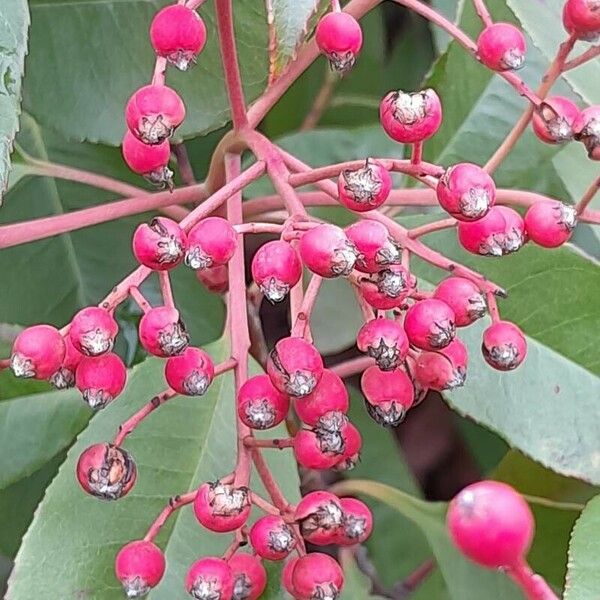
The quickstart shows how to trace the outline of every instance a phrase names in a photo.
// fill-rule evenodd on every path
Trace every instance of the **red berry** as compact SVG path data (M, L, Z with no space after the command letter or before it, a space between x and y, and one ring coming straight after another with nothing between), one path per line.
M440 127L442 120L442 108L440 100L435 91L430 88L422 91L413 93L407 93L400 90L389 92L383 99L380 105L380 121L386 133L394 140L403 143L412 143L425 141L434 135Z
M138 139L147 144L159 144L171 137L172 133L183 121L185 117L185 107L179 95L172 89L164 85L157 85L151 84L138 89L128 100L125 110L125 117L128 128Z
M293 588L299 600L336 599L340 597L344 582L343 571L337 562L330 556L320 553L311 553L299 558L293 570L292 577Z
M171 307L164 306L153 308L143 315L139 324L139 336L141 344L150 354L164 358L181 354L187 348L189 341L189 336L177 310Z
M10 366L15 376L23 378L48 379L59 369L65 356L66 348L63 338L58 330L52 326L43 324L29 327L22 331L15 340L12 350Z
M299 418L305 423L309 425L315 425L322 416L329 412L335 411L341 413L347 413L349 406L349 397L348 392L341 378L330 370L324 369L320 380L313 391L309 394L296 400L295 405L295 410Z
M374 278L379 293L382 297L395 302L395 306L400 306L409 295L415 290L417 283L416 278L409 272L407 268L401 265L393 264L379 271Z
M344 514L343 523L337 539L337 543L344 546L348 546L365 542L371 534L373 527L373 517L371 512L367 505L361 501L357 499L349 497L339 499Z
M437 352L421 352L415 362L415 369L414 374L418 384L424 388L439 391L452 390L464 385L466 379L468 358L468 354L465 346L457 337L449 345Z
M489 68L496 71L506 71L519 69L524 65L526 50L526 42L523 33L513 25L509 23L495 23L486 27L480 35L477 41L477 54L482 63Z
M291 596L295 597L295 593L292 580L293 571L297 563L299 557L295 557L287 561L284 566L282 570L281 577L281 581L284 588Z
M321 448L321 442L316 432L311 429L302 429L294 436L293 443L294 456L299 465L306 469L321 470L332 469L341 458L342 452L335 453L331 452L327 452Z
M127 374L126 368L119 356L113 353L107 353L97 357L83 357L77 367L75 377L75 385L82 394L84 400L92 409L101 409L114 400L123 390L126 384Z
M264 559L273 561L282 560L287 557L296 545L293 529L279 516L267 515L257 520L252 527L249 534L250 543L257 554Z
M295 520L299 523L302 536L311 543L318 545L327 545L333 542L343 523L343 513L339 498L333 494L323 491L314 491L304 496L297 506L294 515Z
M335 470L340 471L348 471L353 469L360 460L360 452L362 448L362 437L359 431L355 426L348 422L344 428L343 434L344 446L341 456L334 466Z
M557 201L548 200L537 202L531 205L525 216L525 225L528 237L533 241L539 245L548 248L554 248L560 246L569 240L573 231L577 224L577 213L573 207Z
M173 173L168 167L171 152L168 140L165 140L159 144L151 145L146 144L139 140L128 130L123 138L122 147L122 154L125 161L128 166L133 172L143 176L146 180L160 188L165 187L171 188L173 184L172 179Z
M215 265L215 266L195 271L198 281L212 293L221 294L227 292L229 287L228 274L228 267L225 265Z
M234 531L245 524L250 514L251 506L249 499L249 490L245 487L237 487L217 481L204 483L198 490L194 503L194 513L200 524L211 531L218 532L227 532Z
M557 144L567 142L573 139L573 126L575 121L579 115L579 109L576 104L569 99L563 96L552 96L543 101L534 113L532 121L533 130L537 137L544 142L551 144Z
M233 592L231 600L257 600L263 593L266 588L267 582L267 574L259 557L237 551L228 561L234 581L233 588Z
M185 233L176 222L165 217L156 217L148 224L140 224L134 232L133 241L133 252L137 260L144 266L157 271L169 270L180 264L183 259L187 245L187 237Z
M440 179L436 191L438 202L452 216L461 221L473 221L481 218L486 215L495 202L496 190L494 180L485 170L475 164L467 163L460 163L448 169Z
M353 170L343 170L340 174L338 180L338 193L339 201L348 209L358 212L366 212L378 208L387 200L392 187L391 175L382 165L375 161L367 159L364 167Z
M81 309L73 318L69 327L69 339L77 351L87 356L98 356L112 350L114 344L114 340L119 330L118 325L113 317L107 310L94 306Z
M185 264L195 270L201 270L218 265L225 265L232 257L235 251L237 243L237 235L234 229L226 219L219 217L208 217L196 224L188 233L188 248L185 258Z
M354 17L344 12L330 12L320 19L316 29L316 41L320 51L328 57L332 70L342 74L352 69L362 45L363 38L361 27Z
M401 324L393 320L385 318L378 318L367 322L360 330L357 337L357 346L360 351L375 359L379 368L384 371L394 370L401 365L409 350L409 342L404 329Z
M410 378L403 370L387 371L382 371L375 365L365 370L361 379L361 388L365 397L365 405L371 417L380 425L396 427L404 420L407 410L414 404L414 387Z
M326 278L332 278L340 276L348 276L354 267L357 257L357 250L341 228L330 224L321 224L305 232L301 239L299 249L301 258L306 267L316 274Z
M497 210L501 213L505 220L505 227L501 237L501 242L504 255L518 251L527 241L524 219L519 213L511 208L504 206L497 206Z
M302 275L302 265L296 250L287 242L277 240L268 242L259 248L252 260L251 268L253 280L270 303L274 304L283 301L292 287L298 283Z
M585 146L588 152L588 156L593 160L600 160L600 105L594 105L582 111L577 118L573 125L574 136L576 140L581 141Z
M492 481L482 481L464 488L450 503L447 515L447 525L451 538L460 551L473 561L482 566L490 568L511 567L521 562L531 546L535 527L533 515L526 501L511 487L503 483Z
M75 384L75 372L77 367L83 356L80 352L77 351L70 340L68 334L64 339L66 351L61 365L50 378L51 384L57 389L65 389L73 387Z
M128 494L134 485L137 477L137 469L132 457L128 452L121 448L108 443L100 443L88 447L80 456L76 470L78 481L85 492L103 500L116 500Z
M190 568L186 576L185 584L187 592L196 600L232 600L234 584L234 579L231 567L224 559L215 557L204 557L195 562Z
M199 348L193 347L188 347L181 355L172 357L167 360L165 364L165 378L169 386L179 394L193 396L201 396L206 392L214 377L214 364L209 354Z
M454 338L456 333L454 312L450 306L444 302L435 298L428 298L413 304L406 312L404 327L411 344L423 350L436 350L446 347Z
M205 24L197 12L180 4L175 4L161 9L153 18L150 28L150 40L157 55L165 58L180 70L184 71L194 64L197 56L205 46L207 34Z
M524 336L521 330L513 323L506 321L500 321L493 324L483 332L482 351L484 358L489 365L498 370L503 371L507 371L515 369L524 361L527 353L527 344Z
M358 255L354 268L364 273L375 273L384 267L401 262L401 247L390 235L385 225L373 220L363 219L347 227L345 231L347 236L357 249Z
M567 0L564 10L563 19L565 26L569 32L575 31L581 39L589 41L596 39L600 33L600 3L596 0Z
M147 595L151 589L157 586L164 574L166 565L164 556L160 548L150 541L138 540L126 544L117 555L115 563L115 571L117 578L121 583L127 598L137 598Z
M460 277L449 277L441 282L436 288L434 292L433 297L446 303L454 311L455 317L455 323L457 327L464 327L473 323L485 315L487 311L487 306L485 297L475 283L468 279Z
M250 378L241 386L237 398L237 410L239 418L246 426L256 430L265 430L276 426L284 420L289 410L289 398L274 387L268 375L262 374Z

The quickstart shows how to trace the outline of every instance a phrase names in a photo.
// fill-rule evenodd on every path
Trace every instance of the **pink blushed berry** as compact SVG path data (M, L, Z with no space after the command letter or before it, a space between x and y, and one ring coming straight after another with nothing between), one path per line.
M308 269L324 278L332 278L340 276L348 276L353 270L357 257L357 250L341 228L330 224L321 224L303 233L300 243L299 250L302 261Z
M137 475L137 468L130 454L122 448L106 443L100 443L91 446L84 451L79 458L76 471L78 481L85 492L91 495L104 500L116 500L122 498L130 492L135 483Z
M487 305L485 297L476 284L468 279L460 277L449 277L441 282L436 288L434 292L433 297L446 303L454 311L455 319L455 323L457 327L464 327L470 325L485 315L487 311Z
M331 556L321 553L311 553L299 558L293 570L292 577L293 588L299 600L315 600L320 599L337 600L340 596L344 583L343 571L337 562Z
M333 494L325 491L317 491L306 494L297 505L294 515L295 521L299 523L302 536L308 541L317 545L327 545L334 542L335 537L343 523L344 516L339 498Z
M110 351L113 347L115 338L119 330L118 325L111 313L102 308L92 306L80 310L73 318L69 327L68 335L71 342L77 351L87 356L98 356Z
M64 339L66 351L60 367L56 370L50 378L50 383L57 389L65 389L73 387L75 384L75 375L76 369L83 357L83 356L73 345L68 335Z
M457 337L447 347L435 352L423 352L416 358L414 372L415 378L421 387L441 392L455 389L464 385L467 373L468 355L466 348Z
M136 137L146 144L159 144L170 138L174 131L183 121L185 117L185 107L179 95L172 89L164 85L157 85L151 84L138 89L128 100L125 110L125 117L128 128Z
M378 318L367 322L360 330L357 337L357 346L360 351L375 359L379 368L384 371L394 370L401 365L409 350L409 342L404 329L401 324L396 321L385 318Z
M407 298L416 289L417 281L415 277L402 265L393 264L381 270L369 280L364 278L360 283L360 291L365 301L373 307L379 310L387 310L402 306Z
M388 171L379 163L367 158L364 167L353 170L343 170L340 174L338 180L338 199L346 208L358 212L366 212L380 207L387 199L392 187L392 179Z
M149 182L160 188L166 187L172 188L173 184L172 179L173 173L168 167L171 153L168 139L158 144L152 145L145 144L137 138L129 131L127 131L122 142L122 154L125 161L128 166L133 172L142 176Z
M510 254L518 251L527 241L527 237L524 220L518 212L511 208L504 206L498 206L497 209L502 215L505 221L505 227L500 237L500 239L504 255Z
M29 327L22 331L15 340L12 349L10 365L14 376L22 378L48 379L59 369L65 356L66 348L63 338L58 330L52 326L43 324Z
M149 541L139 540L126 544L117 554L115 562L115 573L123 588L127 598L139 598L147 595L151 589L157 586L164 574L166 566L164 554L155 544Z
M574 122L573 127L574 135L575 139L582 142L587 149L589 158L596 161L600 160L600 105L594 105L582 111Z
M573 129L574 123L578 117L580 112L576 104L569 99L563 96L553 96L545 99L535 111L532 120L533 131L539 139L546 143L553 144L558 144L567 142L573 139L574 132Z
M455 318L454 312L450 306L444 302L435 298L428 298L413 304L406 312L404 327L411 344L423 350L436 350L446 347L454 338L456 333Z
M163 57L180 70L185 71L195 63L197 55L202 51L205 45L207 36L206 27L203 21L196 11L180 4L167 6L159 11L152 20L149 33L151 42L157 56Z
M189 343L189 336L177 310L171 307L164 306L153 308L143 315L139 324L139 341L146 351L155 356L164 358L179 355L186 349Z
M361 379L361 388L365 397L365 405L370 416L380 425L392 427L397 427L404 419L408 410L414 404L414 388L410 377L403 371L398 369L394 371L382 371L375 365L365 370Z
M215 557L204 557L195 562L190 568L186 576L185 583L186 590L190 596L196 600L232 600L234 584L234 579L231 567L224 559Z
M376 273L381 269L393 264L401 263L402 248L390 235L388 230L383 224L373 220L364 219L347 227L345 231L348 238L356 247L358 255L354 268L362 273Z
M570 238L577 224L577 214L575 208L557 201L548 200L536 202L530 206L525 216L525 225L528 237L537 244L546 248L556 248L567 242Z
M162 271L171 269L182 263L187 246L187 237L185 233L176 222L165 217L156 217L148 224L140 224L134 233L132 244L135 257L143 265L153 270Z
M389 92L382 100L380 106L380 121L386 133L394 140L403 143L412 143L425 141L434 135L440 127L442 120L442 107L439 97L433 89L427 89L419 92L409 93L400 90Z
M209 354L203 350L195 347L187 347L183 353L177 356L170 357L165 364L165 378L169 386L179 394L191 396L201 396L206 392L214 377L214 364Z
M266 588L267 584L267 573L259 557L245 553L237 552L234 556L229 559L228 563L231 569L234 582L231 600L258 600Z
M97 357L83 357L77 367L75 375L75 385L82 394L84 400L92 409L101 409L114 400L123 390L126 384L127 374L126 368L119 356L113 353L107 353Z
M357 499L349 497L340 498L340 503L344 514L343 523L337 538L337 543L344 546L350 546L355 544L364 543L369 537L373 528L373 517L371 512L367 505L361 501Z
M525 359L527 352L527 343L525 337L520 329L513 323L506 321L500 321L493 324L483 332L482 350L483 356L487 363L494 368L501 371L508 371L516 369Z
M293 443L293 448L294 456L298 464L306 469L319 470L332 469L341 458L343 450L336 452L328 452L321 447L321 442L316 432L311 429L302 429L294 436ZM337 438L341 441L341 435Z
M349 421L345 426L343 430L344 449L343 450L341 456L334 466L334 469L338 471L350 471L357 465L360 460L360 454L362 447L362 437L359 430L351 423Z
M228 272L228 267L225 265L215 265L215 266L195 271L197 280L209 291L216 294L222 294L228 291L229 287Z
M283 588L293 597L297 596L294 589L292 579L293 571L299 558L300 557L294 557L287 561L284 566L282 570L281 577L281 581Z
M362 46L363 37L361 28L357 20L349 14L344 12L330 12L320 19L317 25L315 37L319 49L328 59L332 70L341 74L348 72L354 65L358 54Z
M295 410L299 418L306 424L312 426L316 424L323 415L330 412L347 413L349 406L349 394L341 378L332 371L327 369L324 369L320 380L313 391L309 394L296 400L294 404Z
M289 410L289 398L274 387L268 375L262 374L249 378L241 387L237 396L237 408L238 416L245 425L256 430L265 430L276 426L284 420Z
M275 304L284 300L292 287L298 283L302 275L302 265L297 252L288 242L276 240L267 243L260 247L253 258L251 266L252 276L254 281L270 303Z
M563 19L567 30L576 32L579 38L588 41L594 41L600 34L600 3L596 0L567 0L564 10Z
M262 558L267 560L276 561L285 559L296 546L296 540L292 529L280 516L268 515L257 520L250 530L249 537L250 542L255 552Z
M486 27L479 36L477 43L477 56L485 66L495 71L506 71L519 69L524 65L526 52L526 42L523 33L513 25L509 23L495 23Z
M464 555L481 566L492 568L511 567L521 562L529 550L533 539L535 525L532 513L527 503L522 496L511 487L503 483L492 481L482 481L464 488L450 503L447 515L447 526L453 542Z
M185 259L185 264L195 270L203 270L218 265L225 265L232 257L235 251L237 243L237 236L235 230L226 219L219 217L208 217L196 224L188 233L188 247Z
M249 490L245 487L237 487L217 481L204 483L198 490L194 503L194 513L200 524L211 531L220 533L233 531L245 524L250 514L251 506L249 499Z

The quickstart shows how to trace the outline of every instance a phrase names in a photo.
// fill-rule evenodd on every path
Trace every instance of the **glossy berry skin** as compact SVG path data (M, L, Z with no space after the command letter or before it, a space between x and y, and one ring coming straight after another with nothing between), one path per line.
M79 352L77 351L70 340L68 334L64 339L66 352L60 367L56 370L50 378L50 383L57 389L65 389L73 387L75 384L75 373L77 366L84 356Z
M369 537L373 528L373 517L371 512L367 505L358 499L349 497L340 498L340 502L344 515L343 523L340 532L337 537L337 544L344 546L349 546L365 542Z
M299 558L292 572L292 584L298 600L316 600L320 598L330 598L337 599L341 593L344 583L343 571L337 562L328 555L320 553L311 553Z
M141 264L151 269L159 271L169 270L182 263L187 245L187 237L185 233L176 222L165 217L156 217L148 224L140 224L135 231L132 242L134 255Z
M363 273L376 273L381 269L390 265L400 263L402 250L399 244L394 241L385 225L374 220L364 219L348 226L345 230L347 236L357 249L358 255L354 268Z
M456 337L447 347L435 352L421 352L415 361L414 376L419 385L424 388L439 391L453 390L464 385L466 379L468 359L468 355L465 345Z
M577 213L573 207L557 201L548 200L537 202L531 205L526 214L524 220L528 238L540 246L547 248L556 248L567 242L570 238L577 223Z
M135 483L137 475L137 468L130 454L122 448L106 443L100 443L88 447L81 455L78 461L76 472L79 483L85 492L103 500L116 500L125 496L130 492Z
M479 36L477 43L477 56L485 66L495 71L507 71L520 69L524 65L527 48L525 38L522 32L511 23L495 23L486 27Z
M227 292L229 288L228 273L228 267L225 265L215 265L215 266L195 271L197 280L208 290L213 293L220 294Z
M302 261L308 269L324 278L332 278L340 276L348 276L353 270L357 257L357 251L342 229L334 225L328 224L321 224L305 232L300 241L299 250Z
M349 394L341 378L332 371L328 369L324 369L320 380L313 391L309 394L296 400L294 404L295 410L299 418L306 424L311 426L315 425L322 416L329 412L334 412L347 413L349 406Z
M396 141L403 143L412 143L425 141L434 135L440 127L442 120L442 107L439 97L433 89L427 89L419 92L409 93L400 90L389 92L383 99L380 105L380 121L387 135Z
M15 340L12 349L10 365L14 375L21 378L33 378L43 380L52 376L60 367L65 356L66 348L63 338L58 330L52 326L43 324L29 327L22 331Z
M77 367L75 375L75 384L78 390L82 393L84 401L93 409L101 409L114 400L124 389L127 377L126 367L118 355L110 352L97 357L83 357Z
M596 161L600 160L600 105L594 105L582 111L573 124L574 135L575 139L582 142L587 149L589 158Z
M335 495L325 491L314 491L304 496L298 504L295 511L294 518L300 525L302 536L308 541L317 545L326 545L333 542L343 523L343 512L341 506L340 499Z
M487 306L485 297L475 283L468 279L460 277L449 277L441 282L436 288L433 294L433 297L446 303L453 310L455 317L455 323L457 327L464 327L470 325L485 315L487 311Z
M185 264L195 270L203 270L214 266L227 264L234 254L237 243L237 235L234 229L226 219L219 217L208 217L196 224L188 233L188 248L185 258Z
M147 595L151 589L157 586L164 574L166 566L165 558L160 548L150 541L138 540L126 544L117 554L115 562L115 573L123 588L127 598L138 598Z
M248 492L248 488L242 487L236 488L232 485L218 481L204 483L198 490L194 503L194 513L200 524L211 531L220 533L233 531L244 525L248 519L251 509Z
M195 347L187 347L183 353L177 356L171 357L165 362L165 378L169 386L179 394L191 396L201 396L206 392L214 377L214 364L210 355L203 350Z
M521 562L529 550L533 539L535 525L532 513L524 498L511 487L503 483L492 481L482 481L464 488L450 503L447 515L447 526L453 542L464 555L481 566L489 568L511 567Z
M343 450L341 456L334 466L335 470L340 471L348 471L353 469L360 460L360 454L362 447L362 437L359 430L351 423L349 421L345 426L343 430L344 449Z
M252 260L251 269L253 279L267 300L273 304L283 301L289 293L290 289L298 283L302 275L302 264L297 252L288 242L276 240L265 244L258 249Z
M354 65L358 54L362 46L363 37L361 28L357 20L349 14L344 12L330 12L323 17L317 25L315 37L319 49L328 59L332 70L341 74L348 72Z
M215 557L204 557L195 562L190 568L186 576L185 583L186 590L191 597L197 600L232 600L234 584L234 579L231 567L224 559Z
M394 427L398 426L404 419L408 410L414 404L414 387L410 378L403 370L387 371L382 371L375 365L365 370L361 379L361 388L365 398L365 405L371 417L380 425Z
M524 219L518 212L511 208L504 206L499 206L495 207L505 219L505 226L500 238L504 256L518 251L527 241Z
M567 142L573 139L573 126L580 113L579 109L576 104L569 99L563 96L553 96L544 100L540 106L533 114L532 123L533 130L536 136L542 141L549 144L558 144Z
M205 46L207 35L205 24L197 12L180 4L167 6L159 11L152 20L149 33L151 42L157 56L163 57L180 70L184 71L194 64L197 56Z
M161 307L153 308L143 315L139 324L139 334L140 342L146 351L155 356L164 358L181 354L187 347L189 343L189 336L177 310L171 307L163 306Z
M437 350L445 347L454 339L456 331L455 326L456 319L454 312L450 306L444 302L435 298L428 298L413 304L406 312L404 327L411 344L423 350Z
M394 308L401 307L404 303L406 299L416 288L417 282L415 277L404 266L392 264L378 272L371 280L363 279L360 283L360 292L366 302L376 309L381 310L388 310Z
M299 465L306 469L321 470L331 469L342 459L343 453L343 448L341 444L338 451L332 452L325 450L321 441L322 437L319 436L315 430L309 429L302 429L294 436L293 443L293 450L295 459ZM336 442L342 439L340 435L336 435Z
M267 515L257 520L250 530L249 537L250 542L255 552L262 558L267 560L276 561L285 559L296 546L296 540L292 529L281 517L273 515Z
M267 576L266 571L259 557L241 552L237 552L227 561L231 569L234 582L231 600L258 600L266 588L267 582Z
M323 359L315 347L301 338L289 337L278 341L269 355L267 363L267 372L274 386L281 392L297 398L304 397L313 391L321 378L323 371Z
M486 215L495 202L496 194L496 187L493 179L486 171L477 165L470 163L460 163L448 169L440 179L436 191L437 198L442 208L455 218L461 221L473 221L481 218Z
M506 321L500 321L493 324L483 332L482 351L484 358L489 365L498 370L503 371L508 371L516 369L525 359L527 352L527 344L524 336L521 330L513 323Z
M117 322L109 312L102 308L91 306L83 309L76 313L71 322L68 333L70 341L78 352L87 356L98 356L110 351L113 347L115 338L119 330Z
M127 131L122 142L122 154L125 161L129 168L135 173L141 175L151 183L160 188L166 186L171 188L173 172L168 167L171 153L169 141L165 140L159 144L149 145L142 142L131 132Z
M400 323L391 319L383 318L377 318L366 323L360 330L357 337L357 346L360 351L375 359L379 368L383 371L388 371L396 369L401 365L409 350L409 342L404 329Z
M588 40L596 38L600 33L600 7L597 0L567 0L564 10L563 19L568 30L573 30L577 32L581 39Z
M281 577L281 581L282 585L287 592L289 594L293 597L295 597L295 593L292 580L293 571L297 563L299 557L294 557L287 561L284 566L282 570Z
M392 187L392 179L390 174L379 162L367 159L364 167L353 170L343 170L340 174L338 180L338 196L340 203L350 210L357 212L366 212L380 207L387 199Z
M183 121L185 117L185 107L179 95L172 89L164 85L155 85L151 84L138 89L128 100L125 110L125 119L130 132L145 144L159 144L170 138L174 131Z
M250 378L241 386L237 398L237 408L238 416L245 425L256 430L265 430L276 426L284 420L289 410L289 398L274 387L268 375L262 374Z

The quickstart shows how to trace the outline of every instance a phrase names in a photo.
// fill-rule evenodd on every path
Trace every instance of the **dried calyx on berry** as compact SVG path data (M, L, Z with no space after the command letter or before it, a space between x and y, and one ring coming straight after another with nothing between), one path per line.
M430 351L442 349L451 343L456 334L456 318L454 312L450 306L441 300L434 298L428 298L417 302L408 309L405 316L404 327L410 343L420 349Z
M436 288L433 294L433 297L444 302L453 310L455 317L455 323L457 327L464 327L473 323L484 316L487 311L487 305L485 297L476 284L468 279L460 277L449 277L441 282Z
M187 246L187 236L178 223L165 217L156 217L148 224L142 224L138 226L134 233L132 244L135 258L143 265L151 269L159 271L172 269L182 262Z
M482 63L489 68L496 71L506 71L519 69L524 65L526 52L526 42L523 33L513 25L509 23L495 23L486 27L480 35L477 41L477 54Z
M338 563L328 555L320 553L311 553L299 558L294 567L292 574L292 585L297 598L301 600L337 600L340 596L344 582L343 571Z
M579 39L590 42L596 42L600 37L600 0L567 0L564 7L563 14L563 24L568 32L576 35Z
M352 170L343 170L340 174L338 180L338 193L339 201L349 209L358 212L366 212L380 207L388 198L392 185L391 175L379 162L367 159L364 167Z
M577 224L577 213L574 207L557 201L548 200L537 202L531 205L525 216L525 225L528 237L537 244L546 248L553 248L561 246L569 240Z
M97 357L82 357L75 372L75 385L82 394L84 401L93 409L102 409L115 399L125 388L127 377L126 367L120 357L113 353L107 353Z
M113 347L115 338L118 332L118 325L111 313L102 308L92 306L80 310L73 318L69 327L69 338L75 349L86 356L98 356L110 351Z
M289 410L289 398L274 387L268 375L263 374L249 378L241 387L237 395L237 410L238 416L243 423L252 429L259 430L265 430L276 426L284 420Z
M575 139L582 142L585 146L588 152L588 156L593 160L600 160L600 105L594 105L582 111L575 120L573 126L574 135Z
M533 131L540 140L550 144L558 144L567 142L572 140L574 136L574 124L578 117L580 112L576 104L569 99L563 96L553 96L545 99L536 109L533 115L532 122Z
M166 187L173 189L173 173L168 167L171 153L168 139L158 144L150 145L144 143L137 138L129 131L127 131L122 142L122 154L125 161L128 166L133 172L143 176L148 182L160 189Z
M358 258L358 253L356 248L341 228L331 224L321 224L303 233L300 243L299 250L302 261L306 267L316 274L327 279L341 276L347 276L351 273Z
M171 388L180 394L191 396L201 396L206 392L214 377L214 364L210 355L200 348L192 347L187 347L183 353L177 356L170 357L165 364L165 379Z
M66 352L66 345L59 331L53 326L43 324L26 328L16 337L12 350L10 364L14 376L22 378L48 379L60 368Z
M315 37L320 51L327 56L332 70L340 74L348 72L354 65L358 54L362 46L363 37L361 27L354 17L345 12L335 11L323 16L317 25Z
M158 585L164 574L166 566L164 555L158 546L149 541L141 540L130 542L122 548L117 555L115 562L115 573L122 586L127 598L140 598L147 595L151 590Z
M142 316L139 325L139 337L141 345L152 355L164 358L181 354L189 345L189 336L177 310L171 307L164 306L151 309Z
M501 371L508 371L516 369L525 359L527 352L527 343L525 337L520 329L513 323L506 321L499 321L494 323L484 331L482 345L482 354L487 363L494 368Z
M304 496L297 506L294 515L295 521L299 523L302 535L307 541L316 545L327 545L333 543L343 524L344 516L339 497L325 491L314 491Z
M387 228L383 224L373 220L363 219L347 227L345 231L348 238L356 248L358 254L354 268L360 272L373 274L390 265L401 263L402 251L401 245L391 237Z
M466 348L462 342L456 338L446 347L436 352L422 352L416 357L414 373L415 377L421 387L441 392L455 389L464 385L467 374L468 353Z
M401 324L396 321L385 318L378 318L367 322L360 330L357 337L357 346L360 351L375 359L378 367L383 371L388 371L396 369L401 365L409 350L409 342L404 329Z
M233 577L233 590L231 600L258 600L261 596L266 588L267 584L267 573L259 557L241 552L237 552L228 561Z
M411 379L405 372L399 369L392 371L383 371L376 366L372 366L365 370L361 379L361 386L365 399L365 405L370 416L379 424L386 427L397 427L404 419L408 410L414 404L414 387Z
M196 224L188 233L188 244L185 259L185 264L195 270L202 270L216 266L227 264L234 254L237 244L237 235L234 228L226 219L219 217L208 217Z
M301 398L296 399L294 403L295 412L304 423L311 426L316 425L320 418L327 413L331 412L346 413L349 407L349 394L341 378L331 370L324 369L321 378L313 391L309 394Z
M296 546L296 542L293 529L284 521L282 517L273 515L267 515L257 520L250 530L249 536L250 542L255 552L264 559L276 561L285 559Z
M371 512L367 505L355 498L346 497L339 500L343 511L343 523L338 533L336 542L343 546L349 546L365 542L371 534L373 527L373 517Z
M227 600L232 598L234 583L234 578L230 565L224 559L215 557L204 557L195 562L190 568L186 576L185 586L189 595L196 600Z
M84 356L75 348L70 340L69 335L64 338L66 351L60 366L52 375L49 380L54 387L59 390L73 387L75 384L75 374L77 367Z
M302 264L297 252L288 242L277 240L266 243L258 249L252 260L251 269L253 279L267 300L273 304L283 301L287 296L291 288L300 281L302 274Z
M239 487L219 481L204 483L198 490L194 503L194 513L201 525L214 532L228 532L233 531L245 524L250 514L251 507L248 488L243 486Z

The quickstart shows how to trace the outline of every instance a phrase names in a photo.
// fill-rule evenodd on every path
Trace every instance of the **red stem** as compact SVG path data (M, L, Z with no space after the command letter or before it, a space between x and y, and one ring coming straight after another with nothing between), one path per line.
M131 287L129 290L129 294L142 310L145 313L149 312L152 308L152 307L148 301L143 295L137 287Z
M487 27L493 24L493 20L487 8L484 0L473 0L474 7L479 17L483 23L485 27Z
M496 298L493 294L488 292L486 295L487 301L488 311L493 323L496 323L501 320L498 307Z
M273 505L252 491L250 497L252 503L265 513L278 516L282 513Z
M576 208L577 213L581 215L587 208L593 199L600 189L600 176L594 180L581 199L577 204L575 208Z
M172 497L169 501L169 503L163 510L151 526L144 537L144 541L148 541L152 542L158 534L160 530L172 513L183 506L193 503L197 494L197 491L196 491Z
M423 155L423 141L412 144L412 152L410 161L412 165L416 166L421 164Z
M367 368L375 364L375 360L373 358L365 356L354 358L337 364L330 367L329 368L341 378L345 378L353 376L363 372Z
M264 486L276 507L277 507L282 514L290 511L291 507L275 480L261 452L261 448L253 448L251 451L255 468Z
M558 597L543 578L533 572L527 563L523 560L522 562L507 570L507 574L522 590L525 596L529 600L559 600Z
M309 285L304 293L304 297L300 306L295 315L291 335L297 337L304 337L309 326L310 315L314 306L323 281L322 277L316 275L312 275Z
M247 448L258 448L281 449L289 448L293 446L293 439L289 438L277 439L264 439L254 438L253 436L249 436L244 439L244 443Z
M456 219L452 218L448 218L437 221L432 222L425 225L408 230L409 237L414 239L431 233L447 229L456 227L457 223Z
M174 299L171 285L170 278L168 271L159 271L158 274L161 293L163 300L163 302L166 307L173 308L175 307L175 303Z

